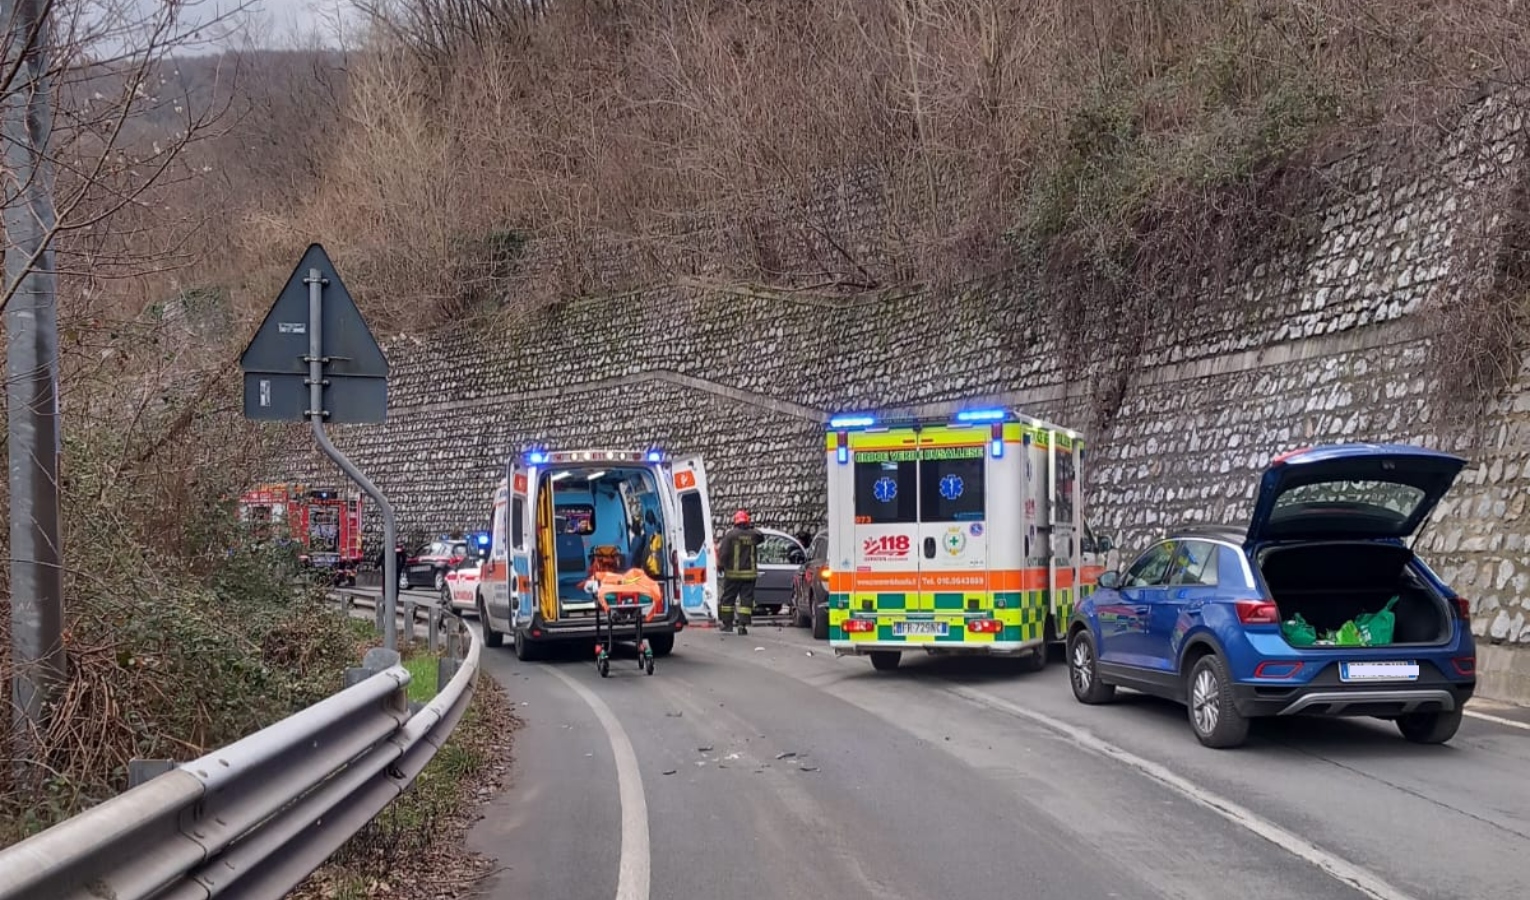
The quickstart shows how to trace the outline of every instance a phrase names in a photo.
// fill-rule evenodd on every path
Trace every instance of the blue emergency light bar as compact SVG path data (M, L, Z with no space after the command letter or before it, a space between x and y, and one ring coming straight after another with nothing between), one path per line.
M481 533L477 537L477 543L481 546L487 546L490 542L490 535Z
M964 410L957 413L956 418L959 423L997 422L1005 420L1008 415L1008 411L1003 409L974 409L972 410Z
M527 454L527 460L530 465L540 465L547 462L548 456L545 452L537 451L533 451Z
M831 429L863 428L873 426L876 421L874 417L867 415L844 415L832 417L828 423Z
M662 455L660 451L656 450L650 450L647 454L647 461L651 463L659 463L662 459Z

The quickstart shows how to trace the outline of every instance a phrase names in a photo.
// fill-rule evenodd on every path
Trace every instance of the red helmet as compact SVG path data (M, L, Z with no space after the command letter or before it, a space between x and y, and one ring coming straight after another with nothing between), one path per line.
M733 523L736 525L746 524L750 521L749 513L745 510L740 509L733 515Z

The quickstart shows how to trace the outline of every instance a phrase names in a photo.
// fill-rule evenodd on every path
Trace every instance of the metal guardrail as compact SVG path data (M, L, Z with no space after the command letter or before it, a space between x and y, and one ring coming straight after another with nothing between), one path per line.
M179 766L24 841L0 851L0 900L200 900L213 897L246 900L275 900L287 894L406 789L450 735L471 701L479 669L482 641L455 616L445 616L455 633L445 642L453 649L464 635L469 645L460 663L451 651L439 670L440 690L430 702L411 710L405 691L411 677L396 653L378 648L369 652L363 666L346 673L353 685L271 726L201 758Z

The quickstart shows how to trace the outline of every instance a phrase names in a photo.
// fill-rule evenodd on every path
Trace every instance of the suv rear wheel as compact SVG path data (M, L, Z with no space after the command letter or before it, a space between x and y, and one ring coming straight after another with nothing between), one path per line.
M1204 746L1221 749L1239 746L1246 740L1250 721L1236 710L1232 693L1232 684L1225 663L1215 653L1210 653L1197 660L1188 677L1186 694L1189 719L1193 731Z
M1397 718L1396 723L1401 734L1408 741L1420 744L1439 744L1447 742L1456 734L1463 717L1463 710L1459 708L1448 712L1406 714Z
M829 632L828 611L826 607L819 607L815 606L811 613L812 636L815 640L829 640Z

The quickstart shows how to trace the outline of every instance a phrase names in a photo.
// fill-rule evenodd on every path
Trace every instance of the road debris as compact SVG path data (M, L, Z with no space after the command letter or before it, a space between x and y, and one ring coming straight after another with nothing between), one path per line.
M698 747L698 751L703 753L712 752L714 748L710 745Z
M677 773L677 769L669 769L662 772L663 775L668 776L673 775Z
M794 751L788 751L777 754L775 758L778 760L794 759L798 754Z

